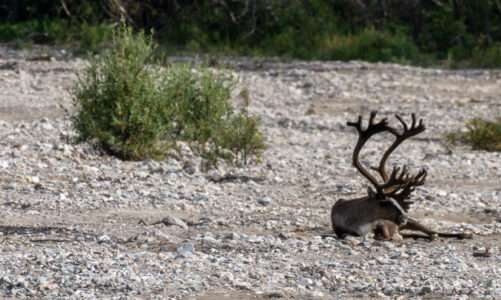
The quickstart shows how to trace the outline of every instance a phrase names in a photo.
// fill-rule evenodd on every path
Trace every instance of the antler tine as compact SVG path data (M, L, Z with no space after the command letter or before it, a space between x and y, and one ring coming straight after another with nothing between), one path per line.
M362 129L362 116L359 116L357 122L347 122L347 126L355 127L359 135L357 143L353 152L353 156L352 160L354 165L360 173L370 181L378 191L380 190L379 185L376 180L364 166L360 163L359 158L359 154L361 150L367 141L371 136L380 132L388 131L390 128L387 124L387 119L385 118L378 122L374 121L377 114L377 111L372 111L369 118L368 125L366 129Z
M407 125L400 115L396 114L395 116L402 125L404 129L404 131L407 131L408 130L408 126ZM414 117L414 114L411 115Z
M411 177L408 172L407 166L404 165L401 170L397 167L393 168L392 172L386 182L380 186L381 190L382 191L386 193L384 194L390 194L394 191L396 190L403 185L405 185L409 182ZM391 191L384 191L387 189L393 187L394 187L395 188Z
M371 111L369 119L369 123L368 128L374 125L374 120L376 116L377 112L375 111ZM382 119L385 120L387 119Z
M347 125L347 126L351 126L356 128L356 129L360 134L362 131L361 125L362 123L362 117L361 114L358 118L357 122L349 122L348 120Z
M415 185L418 186L423 185L426 179L427 175L427 171L424 169L423 169L414 177L415 181Z

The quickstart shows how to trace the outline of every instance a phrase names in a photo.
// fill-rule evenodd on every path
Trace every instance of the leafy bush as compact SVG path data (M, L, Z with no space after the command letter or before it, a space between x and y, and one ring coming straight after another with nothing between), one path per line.
M250 117L246 109L233 115L220 131L217 139L217 143L221 148L230 150L233 155L231 158L235 164L247 165L249 161L249 158L254 157L259 161L262 153L266 148L262 135L259 131L259 119Z
M233 78L227 74L221 73L215 73L204 68L200 68L194 71L187 65L178 65L170 68L167 79L164 83L163 92L172 104L172 120L174 124L174 131L178 138L185 140L205 143L215 136L218 129L227 119L232 112L232 108L229 101L233 84Z
M112 48L96 58L91 59L90 64L79 77L73 93L74 102L79 109L73 119L73 123L79 135L79 141L94 140L106 151L124 159L138 159L163 156L164 145L161 141L169 132L171 125L169 117L169 105L161 90L161 85L166 79L162 73L148 70L148 65L151 61L154 48L151 38L142 33L134 35L130 29L122 25L115 32ZM160 79L156 77L157 73Z
M232 77L224 73L215 73L203 68L194 72L187 66L181 66L171 69L165 88L165 95L169 97L173 105L172 110L173 131L175 138L193 142L192 147L206 159L209 165L216 165L218 159L222 158L235 164L246 165L251 157L255 157L258 161L265 147L262 135L259 130L259 120L249 115L245 106L240 112L234 111L229 102L234 81ZM246 105L248 105L248 92L244 91L240 94L245 96Z
M78 134L78 141L91 141L106 151L123 159L163 158L169 148L178 140L187 141L214 165L219 158L226 158L235 163L234 157L241 157L244 164L248 162L248 157L254 155L259 156L264 148L263 140L258 128L258 120L246 114L236 113L230 103L231 92L234 85L234 79L223 72L215 73L203 67L193 69L186 65L172 65L165 68L158 67L154 63L156 46L151 37L141 32L137 35L122 23L114 32L113 47L91 60L89 65L80 75L73 91L73 99L78 111L72 120Z
M472 146L474 149L492 151L501 151L501 118L493 122L480 119L474 119L467 122L467 131L463 133L461 132L449 133L447 136L448 141L454 144L460 143L464 143Z

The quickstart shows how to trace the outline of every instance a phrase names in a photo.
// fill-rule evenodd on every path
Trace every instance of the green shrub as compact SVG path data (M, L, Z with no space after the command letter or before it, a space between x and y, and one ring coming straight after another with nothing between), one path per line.
M234 84L234 80L231 76L224 73L215 73L203 68L198 68L195 73L187 66L180 65L169 72L169 78L164 87L166 96L171 99L172 109L173 132L175 138L192 142L192 148L204 157L209 165L216 165L219 157L235 164L246 165L251 157L255 157L258 162L265 147L262 135L259 130L259 120L249 115L246 108L239 112L234 111L229 101ZM248 106L248 92L244 90L241 94Z
M235 157L240 158L245 165L250 156L259 156L264 148L263 140L258 128L258 120L246 114L235 113L230 103L230 98L235 80L224 72L214 72L204 67L192 68L186 65L177 64L162 68L154 64L156 46L150 37L141 32L135 35L131 29L122 24L114 32L113 46L101 55L91 59L88 67L79 75L77 83L72 93L77 112L73 118L73 124L78 134L78 141L91 141L106 151L123 159L136 160L150 158L161 158L165 156L169 147L179 140L187 141L204 157L212 164L217 163L218 158L224 158L236 163Z
M148 67L154 51L154 46L151 38L142 33L134 35L130 29L122 25L114 32L113 47L96 58L91 59L90 64L79 77L73 93L74 102L79 110L73 119L73 123L78 133L78 141L85 141L93 140L106 151L124 159L140 159L161 157L165 149L165 145L161 140L170 132L169 105L168 100L162 93L161 86L166 79L161 72L155 72Z
M464 143L472 146L472 149L492 151L501 151L501 118L493 122L480 119L474 119L467 122L467 131L463 133L461 132L449 133L447 136L448 141L454 144L460 143Z
M204 143L209 142L216 132L228 118L232 113L232 108L229 102L233 85L233 78L225 73L218 73L212 72L205 68L199 68L194 71L187 65L178 65L171 68L168 73L168 77L164 84L163 89L165 96L171 100L173 113L171 118L174 122L174 131L179 139Z
M216 144L222 148L230 150L233 155L227 159L232 159L235 164L247 165L251 157L255 158L259 161L263 152L267 146L264 143L263 137L258 128L259 126L259 119L250 117L246 109L236 114L232 115L228 122L221 129L218 133Z
M471 60L473 65L476 67L501 67L501 43L496 43L484 49L476 48L473 52L473 56Z

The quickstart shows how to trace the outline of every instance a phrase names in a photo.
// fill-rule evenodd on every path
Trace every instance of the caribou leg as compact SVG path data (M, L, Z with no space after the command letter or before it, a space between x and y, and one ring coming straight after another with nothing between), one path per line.
M423 225L416 220L411 218L410 217L405 225L400 226L400 230L407 230L418 231L426 234L428 238L432 240L437 237L452 238L465 239L469 239L473 237L471 233L451 233L439 232L431 229ZM420 237L415 234L404 234L401 236L408 237ZM419 236L422 237L424 236Z

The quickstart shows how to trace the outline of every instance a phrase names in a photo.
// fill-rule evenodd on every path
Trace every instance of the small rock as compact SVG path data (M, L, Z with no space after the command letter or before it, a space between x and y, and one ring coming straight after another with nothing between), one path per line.
M178 226L186 230L187 228L188 230L188 225L181 219L177 217L173 216L167 216L163 218L161 222L165 225L168 226Z
M45 119L46 120L45 122L41 122L40 124L40 128L44 130L49 131L54 130L54 126ZM44 120L43 118L42 120Z
M0 168L3 169L7 169L9 167L9 163L8 161L0 160Z
M315 290L307 293L308 297L308 298L313 299L323 299L325 295L324 294L324 293L318 290Z
M98 243L107 243L111 241L111 238L107 235L102 235L98 237Z
M209 197L207 195L201 194L197 194L193 196L192 199L193 202L205 202L209 200Z
M432 292L432 287L428 286L423 286L419 291L419 295L424 295L428 294Z
M182 243L181 245L177 247L176 251L179 256L183 258L187 258L193 256L195 251L194 245L191 243Z
M315 282L311 279L306 277L299 277L297 281L298 283L299 284L305 286L312 286L314 283Z
M476 257L491 257L492 255L492 251L490 247L474 247L473 252L473 256Z
M275 299L284 298L286 297L285 293L284 293L280 291L268 291L270 292L266 292L262 293L263 298L268 299Z
M242 290L251 290L252 287L249 282L239 281L234 281L233 284L235 288Z
M379 264L384 265L389 264L390 262L387 258L379 256L380 257L376 257L376 260Z
M203 238L202 236L202 241L206 243L214 245L214 244L218 244L220 242L213 237L211 236L204 236Z
M361 240L355 237L351 236L347 236L344 240L342 240L343 243L352 246L357 246L361 244L362 242Z
M233 274L230 272L223 272L219 274L219 278L220 278L226 281L227 282L233 282L234 278Z
M231 232L224 235L225 240L226 239L233 240L237 240L241 238L242 237L238 234L234 232Z
M438 196L443 197L447 196L447 191L441 190L440 189L437 193Z
M189 161L185 161L183 165L183 171L190 175L192 175L196 173L196 168L193 164L193 163Z
M260 198L258 198L257 202L261 205L266 206L270 205L272 203L272 199L270 197L266 196Z

